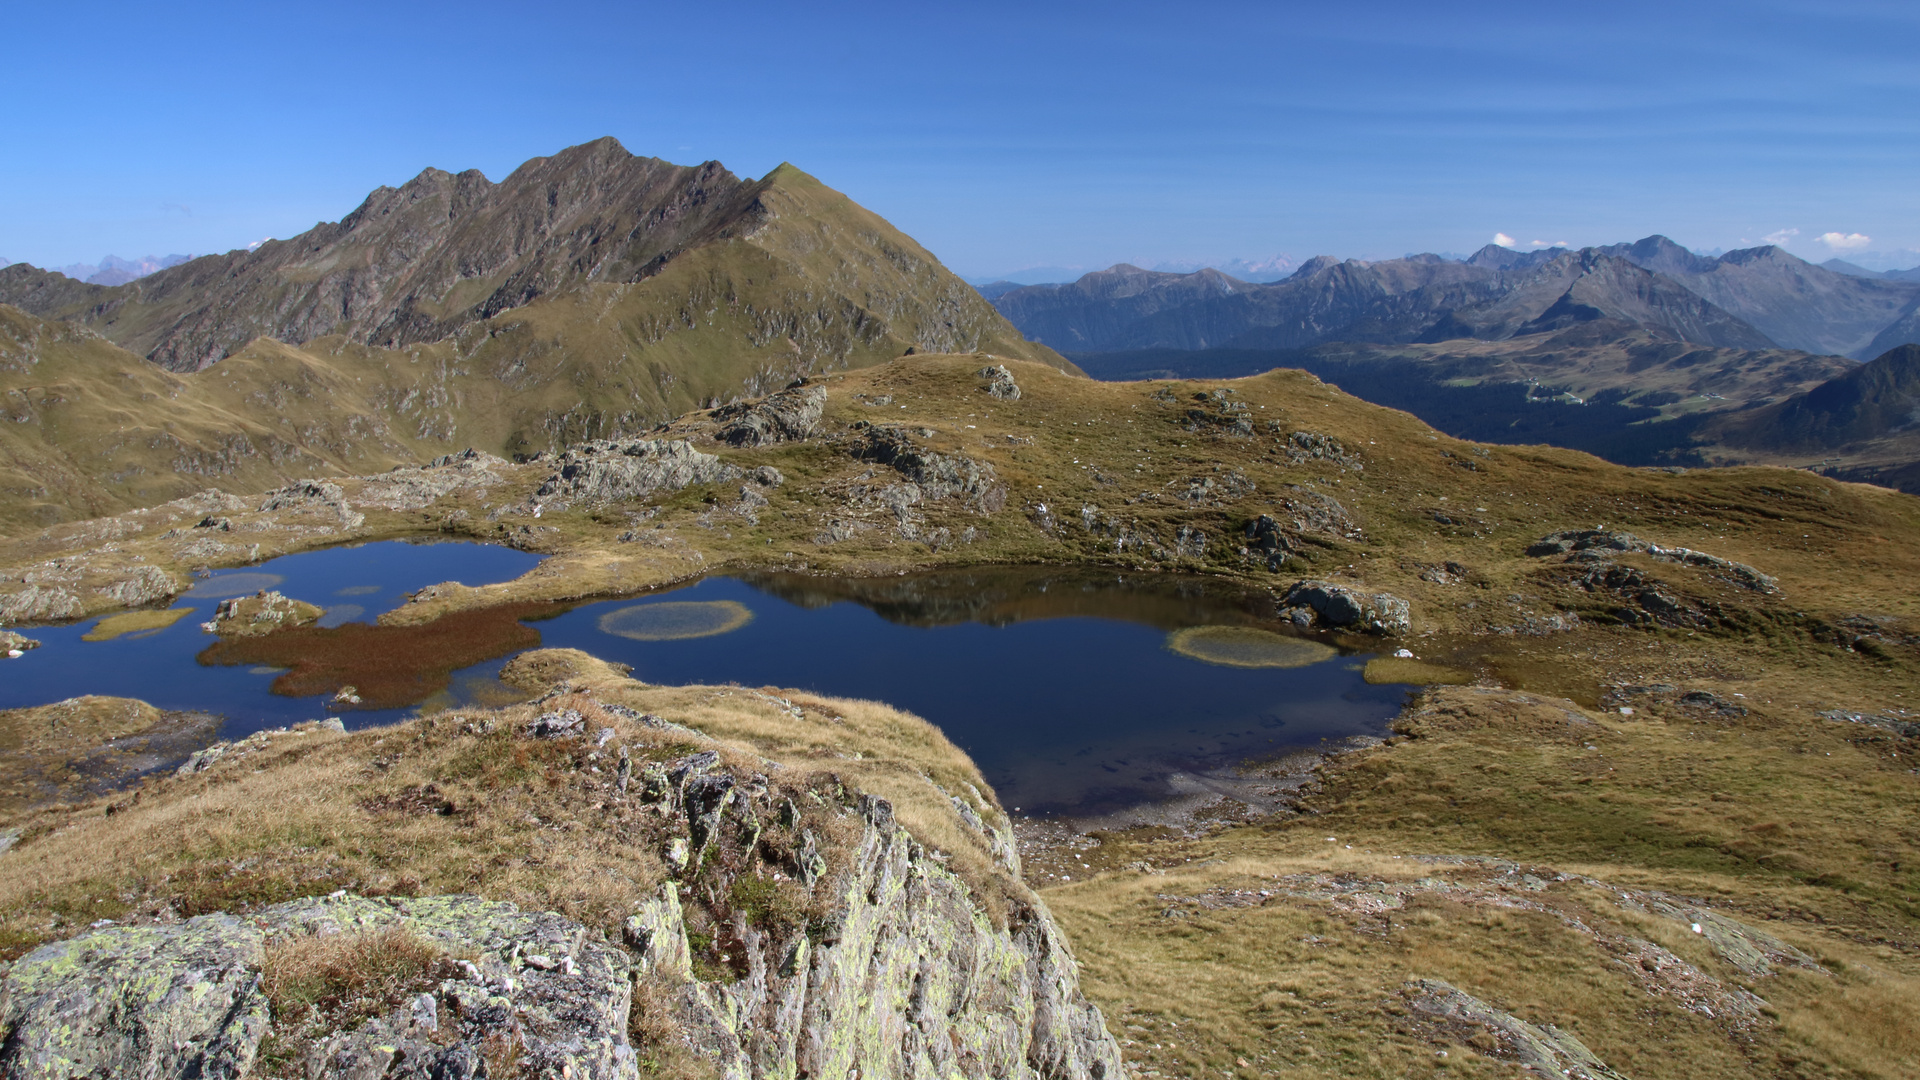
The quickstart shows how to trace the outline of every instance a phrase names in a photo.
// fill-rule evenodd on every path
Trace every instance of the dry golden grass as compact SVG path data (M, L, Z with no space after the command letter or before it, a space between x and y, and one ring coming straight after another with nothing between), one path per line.
M824 838L841 837L849 825L836 814L809 810L866 792L893 799L899 821L963 875L989 910L1019 885L998 869L978 836L959 824L945 786L990 820L1005 822L970 762L925 721L870 703L796 697L807 716L796 719L769 694L730 687L645 688L582 655L531 667L574 675L573 690L543 706L446 712L386 729L339 736L312 726L254 737L205 773L151 780L132 798L47 809L20 819L23 841L0 862L0 953L12 955L94 921L237 910L342 889L369 895L472 893L566 915L617 936L624 917L669 874L662 855L668 823L644 803L609 794L617 745L629 746L640 764L677 758L712 741L659 731L600 708L615 702L707 733L740 776L764 771L806 810L807 827ZM601 751L587 739L530 739L519 731L540 709L575 708L617 736ZM833 795L822 805L806 796L809 790ZM787 766L769 772L768 757ZM767 897L741 895L764 907Z

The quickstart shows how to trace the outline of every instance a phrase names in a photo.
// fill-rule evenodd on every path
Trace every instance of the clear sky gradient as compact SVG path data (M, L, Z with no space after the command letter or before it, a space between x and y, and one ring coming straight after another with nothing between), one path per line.
M789 160L889 219L969 277L1038 266L1093 269L1113 263L1473 250L1492 239L1602 244L1660 232L1696 249L1746 247L1776 236L1803 258L1873 258L1920 247L1920 4L1905 2L1324 3L595 3L13 4L0 54L6 75L7 133L0 150L0 256L42 264L224 250L342 217L378 184L399 185L426 166L504 176L523 160L610 133L635 152L685 163L714 159L747 176Z

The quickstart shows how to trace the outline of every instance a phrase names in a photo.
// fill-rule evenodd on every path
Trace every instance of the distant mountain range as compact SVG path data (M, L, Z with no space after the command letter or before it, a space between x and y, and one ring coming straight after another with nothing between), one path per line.
M191 255L174 254L162 257L149 255L137 260L128 260L112 255L105 256L100 263L91 265L82 263L53 268L57 272L74 279L97 285L110 286L125 284L161 270L182 264L193 259ZM0 266L8 265L6 260L0 260Z
M1175 275L1122 264L1066 284L989 289L994 304L1029 338L1069 352L1105 352L1148 349L1299 349L1330 341L1409 343L1468 338L1498 341L1599 319L1629 323L1688 342L1738 349L1787 348L1866 359L1920 336L1920 281L1819 267L1772 246L1701 257L1658 235L1630 244L1523 252L1490 245L1461 262L1429 254L1374 262L1315 257L1283 280L1267 284L1246 281L1213 269Z

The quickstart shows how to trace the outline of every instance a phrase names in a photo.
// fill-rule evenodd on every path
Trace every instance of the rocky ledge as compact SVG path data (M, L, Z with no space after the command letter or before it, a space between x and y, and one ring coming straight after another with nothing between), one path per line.
M930 777L969 765L874 759L872 740L889 731L924 739L918 720L865 705L718 688L647 689L578 654L539 652L520 668L570 674L532 705L422 719L391 734L319 728L262 734L146 787L97 830L165 829L172 803L247 784L300 793L346 767L367 778L323 798L282 794L292 815L351 812L448 832L434 846L461 845L478 828L520 827L513 800L573 792L544 805L529 851L550 831L598 830L597 846L627 855L597 870L573 860L581 887L606 890L617 873L637 886L614 920L537 909L493 895L368 895L364 887L193 916L137 914L40 945L13 963L0 989L0 1076L468 1078L510 1076L631 1079L663 1072L726 1077L1011 1077L1106 1080L1126 1075L1118 1045L1079 986L1077 966L1050 912L1021 881L1007 815L970 780L935 784ZM846 756L847 770L758 756L768 736L857 730L868 752ZM390 755L396 734L423 782L400 783ZM878 780L900 803L862 791L862 775ZM32 844L91 844L55 833ZM689 725L733 733L721 741Z

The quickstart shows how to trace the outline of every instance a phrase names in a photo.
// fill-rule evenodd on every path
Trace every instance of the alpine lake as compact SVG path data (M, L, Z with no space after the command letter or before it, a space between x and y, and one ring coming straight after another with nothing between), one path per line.
M453 579L473 586L513 579L536 566L539 556L489 544L385 542L304 552L204 577L166 612L21 629L43 644L0 667L0 709L40 705L83 694L139 698L163 709L204 711L224 717L223 739L335 714L350 728L387 724L421 711L525 699L497 678L507 659L530 648L571 647L632 667L632 677L651 683L763 686L882 701L928 718L974 759L1006 804L1028 815L1094 815L1129 809L1222 783L1245 763L1278 760L1383 735L1409 688L1366 683L1361 674L1369 655L1344 651L1277 620L1272 596L1202 577L1029 566L996 566L866 579L777 573L720 574L636 596L577 603L522 605L461 613L421 627L379 626L375 620L421 588ZM222 639L202 628L220 600L273 589L326 610L317 623L256 638Z

